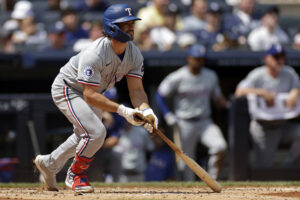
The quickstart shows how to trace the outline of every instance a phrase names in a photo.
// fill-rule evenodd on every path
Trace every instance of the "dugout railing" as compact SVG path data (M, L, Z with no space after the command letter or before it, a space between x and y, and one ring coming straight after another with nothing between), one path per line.
M300 170L299 165L288 167L275 166L270 168L257 168L251 163L250 154L252 144L250 135L249 130L250 118L248 110L248 105L247 98L243 97L239 98L233 98L231 101L231 106L229 112L228 140L229 148L229 180L233 180L237 181L242 180L300 180ZM280 144L277 153L283 149L287 149L291 146L288 144Z

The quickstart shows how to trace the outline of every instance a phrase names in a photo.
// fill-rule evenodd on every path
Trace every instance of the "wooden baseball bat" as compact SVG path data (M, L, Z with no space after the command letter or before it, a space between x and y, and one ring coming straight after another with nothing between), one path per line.
M185 163L199 178L203 181L214 191L220 193L222 188L220 184L215 181L206 171L191 158L188 156L178 147L170 140L159 130L158 129L154 129L153 132L154 133L160 136L173 150ZM144 121L150 123L152 122L150 122L138 113L134 115L134 118L139 121Z

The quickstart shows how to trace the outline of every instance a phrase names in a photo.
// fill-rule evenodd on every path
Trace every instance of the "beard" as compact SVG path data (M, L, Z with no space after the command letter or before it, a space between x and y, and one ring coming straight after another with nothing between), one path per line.
M130 41L133 41L134 39L134 32L131 32L131 31L127 33L130 37Z

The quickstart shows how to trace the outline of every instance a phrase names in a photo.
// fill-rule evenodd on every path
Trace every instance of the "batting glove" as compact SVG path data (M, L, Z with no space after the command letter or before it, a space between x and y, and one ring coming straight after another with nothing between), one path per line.
M147 108L143 110L142 109L142 113L145 118L148 122L145 123L144 126L148 132L152 133L154 128L157 129L158 125L158 119L151 108Z
M164 117L164 118L166 122L169 126L173 126L177 123L177 119L175 115L171 112L169 112L165 114Z
M145 123L141 121L136 121L134 118L134 114L138 113L142 114L142 112L125 106L121 104L118 108L117 113L122 116L130 123L135 126L140 126Z

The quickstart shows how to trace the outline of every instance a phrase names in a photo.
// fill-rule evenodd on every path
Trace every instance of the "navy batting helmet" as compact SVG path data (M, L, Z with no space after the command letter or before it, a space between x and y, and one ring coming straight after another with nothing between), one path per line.
M140 20L140 18L137 18L134 14L133 10L129 5L125 4L117 4L109 7L105 10L103 18L104 29L106 34L111 37L121 42L126 42L130 40L130 36L126 33L120 29L117 23L120 23L135 20Z
M193 45L189 48L187 52L187 56L189 56L197 58L205 58L206 54L206 50L204 46L200 44L197 44Z

